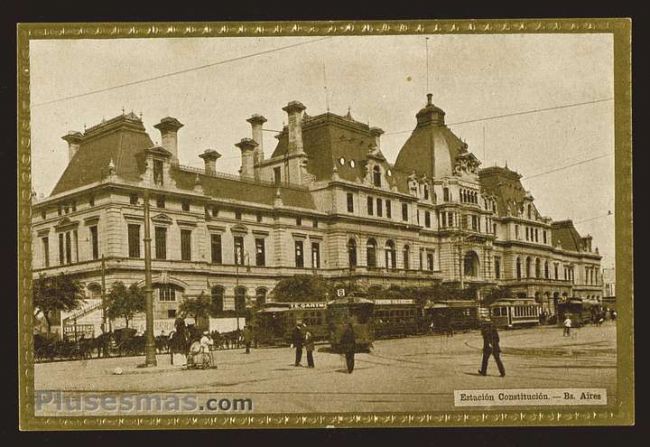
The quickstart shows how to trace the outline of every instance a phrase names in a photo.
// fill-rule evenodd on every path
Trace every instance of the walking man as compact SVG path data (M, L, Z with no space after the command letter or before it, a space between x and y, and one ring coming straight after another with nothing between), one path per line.
M487 376L487 368L490 355L493 356L499 370L501 378L505 376L505 369L500 357L501 350L499 344L499 337L497 329L491 321L487 320L482 326L481 330L481 334L483 338L483 354L481 368L478 372L483 376Z
M245 352L246 354L250 354L250 349L252 341L252 331L250 326L246 325L243 330L242 334L243 340L245 347Z
M303 345L303 337L302 328L299 322L293 330L292 338L293 342L292 347L295 347L295 362L294 366L296 367L301 366L301 362Z
M304 325L304 341L307 357L308 368L314 368L313 352L315 348L313 335Z
M342 335L340 342L342 349L345 355L347 369L350 374L353 372L355 362L354 358L356 347L356 340L352 323L348 323L347 327Z
M563 335L564 336L570 336L570 332L572 325L572 320L571 320L569 315L567 314L566 318L563 323L564 328Z

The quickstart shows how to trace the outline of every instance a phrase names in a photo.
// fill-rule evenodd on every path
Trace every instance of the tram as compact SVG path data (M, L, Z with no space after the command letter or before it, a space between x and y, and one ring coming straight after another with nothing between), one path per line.
M257 313L257 319L256 336L259 343L266 345L287 345L291 343L293 330L298 323L305 323L316 340L324 340L328 338L328 328L326 318L326 302L275 302L266 304Z
M602 304L597 301L584 299L575 297L576 298L570 298L563 302L558 303L557 309L558 313L558 324L561 326L568 315L571 319L574 327L579 327L589 323L593 323L599 319L603 311Z
M400 337L417 334L423 330L423 315L422 310L413 299L374 299L374 306L373 319L374 333L376 338L381 338Z
M426 324L435 331L442 332L457 330L464 330L475 329L479 327L479 314L477 302L465 300L444 300L446 301L428 302L424 307L424 317Z
M539 316L541 312L541 306L537 304L534 298L504 298L496 301L490 305L490 315L491 319L497 327L508 328L524 327L538 325L540 324Z
M341 348L340 343L341 338L347 327L348 323L352 323L353 329L355 336L357 352L368 352L374 339L373 320L373 314L375 305L373 301L357 297L345 297L336 299L327 303L326 317L329 341L333 351L339 352Z

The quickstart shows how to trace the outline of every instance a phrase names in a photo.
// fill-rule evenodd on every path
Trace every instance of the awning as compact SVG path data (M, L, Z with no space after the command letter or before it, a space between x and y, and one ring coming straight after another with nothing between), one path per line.
M268 307L258 311L258 313L271 313L286 312L290 310L289 308L283 307Z

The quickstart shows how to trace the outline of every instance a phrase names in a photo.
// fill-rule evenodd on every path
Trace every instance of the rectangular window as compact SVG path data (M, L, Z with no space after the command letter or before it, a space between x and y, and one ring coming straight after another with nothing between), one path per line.
M163 161L161 160L154 160L153 170L154 172L154 183L157 185L163 185Z
M427 251L426 258L427 266L427 270L432 271L434 270L434 253L430 251Z
M261 223L263 219L262 213L258 213L260 212L256 213L256 221L259 223Z
M445 187L444 189L443 187L443 200L446 202L450 201L450 196L449 189Z
M303 242L301 241L295 241L295 261L296 267L301 268L305 267L304 266L304 259L303 246Z
M94 207L95 203L95 199L93 195L90 195L89 200L89 205L90 207Z
M496 236L497 230L497 224L493 224L492 226L492 230L493 234L495 234Z
M259 266L265 266L265 240L262 238L256 238L255 240L256 252L256 265Z
M392 218L392 209L391 202L390 200L386 200L386 217L388 218Z
M472 215L471 218L471 226L472 230L477 231L479 231L479 220L478 216Z
M546 244L547 244L547 239L546 230L543 230L542 234L543 238L543 243Z
M140 225L134 224L129 224L128 232L129 234L129 258L140 258Z
M276 167L273 170L274 178L274 182L277 186L278 185L281 183L281 167Z
M191 260L191 239L192 231L187 229L182 229L180 233L181 237L181 260L185 260L187 261Z
M442 212L440 216L441 216L441 227L446 227L447 225L447 214L446 212Z
M425 227L430 228L431 224L431 216L429 211L425 211L424 215L425 217Z
M176 291L174 287L170 285L166 284L168 285L162 285L158 288L159 294L159 301L176 301L175 292Z
M377 216L382 217L383 215L382 199L378 198L377 197L376 202Z
M534 230L535 242L538 242L538 229L536 229Z
M519 238L519 226L517 225L515 225L515 239L518 240Z
M402 203L402 220L404 221L408 221L408 204L406 203Z
M58 215L61 216L62 214L62 206L60 205L58 205Z
M72 211L72 212L76 212L76 201L72 201L71 205Z
M129 197L129 203L132 205L137 205L138 203L138 195L136 194L130 194Z
M168 318L176 318L176 309L169 309L167 310Z
M296 218L296 225L298 226L302 226L302 218L303 217L299 216L297 217Z
M235 219L238 220L242 220L242 214L240 210L235 210Z
M554 264L554 278L557 279L559 278L558 269L558 264Z
M182 211L187 212L191 211L190 210L190 201L188 200L182 200L182 204L181 202L182 207Z
M527 242L529 239L529 229L527 226L525 229L525 238Z
M244 265L244 242L242 236L234 236L234 259L236 265Z
M320 268L320 244L316 242L312 242L312 268L316 269Z
M501 277L501 258L499 257L495 257L494 260L494 267L495 277L496 279L500 279Z
M47 237L43 237L42 240L43 251L43 255L44 263L45 267L49 267L50 263L49 258L49 238Z
M166 241L167 229L163 227L155 227L155 258L163 260L166 259Z
M71 264L72 262L72 246L70 232L66 232L65 235L65 259L67 264Z
M222 264L222 249L221 234L211 234L211 259L212 263L217 264Z
M354 212L354 198L353 193L348 193L346 194L347 200L347 211L351 213Z
M165 197L161 195L157 197L156 202L156 207L159 208L165 208Z
M318 228L319 224L319 223L318 219L314 218L312 222L312 227L314 228Z
M372 216L374 214L373 209L374 205L374 201L372 197L368 197L367 200L367 211L368 215Z
M91 226L90 229L91 238L92 250L92 259L95 260L99 258L98 234L98 231L97 226Z

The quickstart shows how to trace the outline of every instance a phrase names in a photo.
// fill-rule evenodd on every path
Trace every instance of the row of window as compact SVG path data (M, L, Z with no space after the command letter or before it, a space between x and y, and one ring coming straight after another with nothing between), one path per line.
M532 259L528 257L525 262L525 278L541 278L550 279L549 262L544 260L543 273L543 277L541 270L542 268L541 261L538 257L534 262L534 276L532 275L533 263ZM574 267L572 266L565 265L563 269L564 276L564 280L574 282L575 279L574 274ZM518 280L522 278L522 264L521 259L517 256L516 263L516 276ZM553 266L554 279L559 279L559 263L554 263Z
M385 262L385 267L394 271L397 267L397 253L395 243L391 240L387 240L384 248ZM366 266L369 268L377 268L377 241L373 238L369 238L366 243ZM420 265L422 270L424 267L424 262L426 257L426 270L434 271L434 262L435 250L425 249L420 249ZM357 244L355 238L348 239L347 247L349 267L353 268L358 265L357 252ZM405 245L402 250L403 269L410 270L410 245Z
M68 213L77 211L77 200L73 200L68 202L59 204L57 208L57 215L61 216L65 214L70 214ZM94 195L90 195L88 201L90 207L95 207L95 200ZM44 221L47 217L47 208L43 207L41 211L41 217Z
M460 199L461 203L467 203L478 204L479 194L478 192L465 189L461 188L459 194L460 192Z
M78 248L78 233L76 229L71 231L63 232L58 233L58 265L70 264L79 261ZM92 259L95 260L99 258L99 246L97 226L90 226L89 228L92 253ZM50 252L49 237L46 236L41 238L41 242L42 246L44 263L45 267L50 267Z
M525 240L531 242L539 242L539 229L526 226L525 229ZM542 230L541 234L543 239L541 239L543 244L547 244L547 230ZM515 239L520 239L520 232L519 225L515 225Z
M383 217L385 211L386 218L392 218L392 201L387 199L383 200L380 198L374 198L368 195L367 200L367 214L371 216L375 215L379 217ZM350 192L346 194L347 210L350 214L355 212L354 197L354 193ZM402 202L401 207L402 221L408 221L408 213L409 215L408 203Z

